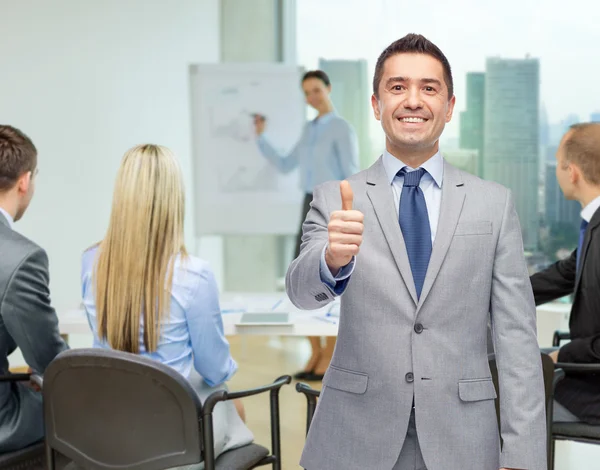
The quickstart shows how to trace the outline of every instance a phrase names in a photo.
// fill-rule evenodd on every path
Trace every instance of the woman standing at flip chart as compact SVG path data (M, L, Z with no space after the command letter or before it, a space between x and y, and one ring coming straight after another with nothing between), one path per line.
M309 210L314 187L327 181L335 180L342 181L358 171L358 144L355 132L351 125L336 113L330 97L331 83L326 73L320 70L308 71L303 77L301 84L308 104L318 112L317 117L306 123L299 140L289 154L283 156L271 145L266 132L266 117L255 114L254 122L258 146L262 154L282 173L288 173L299 167L301 189L305 193L301 217L301 223L296 242L295 258L299 256L302 236L302 224ZM321 339L317 337L309 337L312 348L312 355L302 372L296 373L295 378L305 380L321 380L330 362L336 338L327 338L326 348L321 348Z

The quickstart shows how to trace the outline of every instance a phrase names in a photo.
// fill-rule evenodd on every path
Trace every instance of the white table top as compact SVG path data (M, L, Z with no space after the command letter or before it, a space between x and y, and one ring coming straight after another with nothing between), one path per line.
M339 300L319 310L307 311L301 311L292 304L284 293L222 293L221 298L221 305L225 336L242 335L310 336L337 336L339 308ZM83 309L77 308L59 315L59 327L61 334L90 334L89 326ZM237 325L244 312L281 312L289 313L291 325ZM543 317L549 314L564 316L563 322L569 317L570 304L551 303L538 307L538 313ZM542 338L551 338L551 331L538 331ZM557 327L553 321L550 329Z
M311 336L337 336L337 312L339 312L339 300L319 310L305 311L299 310L292 304L284 293L223 293L221 297L221 306L225 336L243 335ZM83 308L76 308L59 315L59 328L61 334L90 334L90 329ZM265 312L290 313L290 325L238 325L243 312Z

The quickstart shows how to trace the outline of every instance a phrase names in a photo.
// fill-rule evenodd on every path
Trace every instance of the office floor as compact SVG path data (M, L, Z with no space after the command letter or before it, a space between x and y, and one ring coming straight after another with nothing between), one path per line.
M269 383L281 375L290 374L300 370L310 355L309 342L300 338L286 337L238 336L229 338L233 356L238 361L239 369L230 384L230 389L235 390L253 387ZM295 391L295 381L291 385L283 387L280 398L281 434L284 470L300 468L298 464L305 438L306 401L304 396ZM244 399L248 425L254 434L256 442L269 447L270 441L269 400L267 394ZM321 382L310 384L320 390Z
M308 341L301 338L249 336L229 337L232 353L239 365L239 370L230 384L230 390L236 390L255 387L272 381L281 375L290 374L300 369L310 354ZM280 405L281 415L281 433L283 456L283 470L301 469L298 464L305 438L305 429L306 405L304 397L296 392L293 384L282 389ZM555 470L597 470L600 466L600 446L586 445L567 442L558 442L556 447L557 455ZM247 423L254 433L256 442L269 447L270 441L269 401L267 394L244 399L247 416ZM87 336L73 335L70 339L71 348L90 347L91 338ZM18 366L22 364L22 357L16 355L11 358L11 365ZM321 383L313 383L314 388L320 388Z

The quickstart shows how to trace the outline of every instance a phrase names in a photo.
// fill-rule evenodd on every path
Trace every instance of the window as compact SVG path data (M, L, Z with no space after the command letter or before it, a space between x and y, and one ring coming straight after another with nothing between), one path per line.
M559 0L548 0L542 5L536 0L511 0L494 4L472 0L453 1L435 0L426 3L391 0L303 0L297 2L297 47L299 64L309 69L320 68L329 73L332 83L332 99L338 112L355 127L360 143L361 166L365 168L377 159L384 147L384 138L380 125L373 117L370 101L374 68L378 56L388 44L410 32L421 33L438 45L447 56L452 67L457 101L452 121L447 125L441 140L441 149L446 159L465 170L512 188L523 231L523 238L530 271L534 272L569 254L577 245L581 206L575 202L564 199L555 177L555 152L561 137L571 123L598 120L600 105L595 83L600 75L600 62L595 60L600 33L593 19L600 15L600 6L592 2L573 1L567 9Z

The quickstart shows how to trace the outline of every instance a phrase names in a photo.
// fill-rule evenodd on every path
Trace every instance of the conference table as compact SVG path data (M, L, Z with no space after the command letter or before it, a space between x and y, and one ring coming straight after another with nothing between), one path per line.
M339 299L321 309L309 311L301 311L293 305L284 292L260 293L244 293L226 292L221 294L220 299L225 336L247 335L278 336L337 336L339 316ZM540 347L550 347L553 333L556 329L568 330L568 324L570 304L555 302L537 307L537 314L538 340ZM71 335L90 335L90 329L82 306L77 307L59 314L59 326L61 334L67 338ZM241 325L240 320L244 312L260 312L289 313L289 324L281 324Z
M279 293L235 293L227 292L220 295L220 300L225 336L246 335L303 336L337 336L339 312L339 299L319 310L303 311L295 307L283 292ZM66 339L70 335L90 335L90 330L87 319L82 306L59 313L59 326L60 332ZM285 324L240 324L241 317L245 312L252 313L289 313L289 322Z
M244 346L246 335L269 336L337 336L339 316L339 300L319 310L301 311L294 307L283 292L263 293L236 293L226 292L220 298L225 336L240 336ZM568 330L570 304L555 302L537 307L537 323L538 343L540 347L551 347L552 337L555 330ZM59 328L62 335L75 347L87 347L90 343L91 332L83 308L75 303L75 308L59 312ZM239 325L240 319L244 312L270 312L289 313L289 325ZM11 366L25 365L24 359L17 350L11 358ZM76 338L69 338L72 334Z

